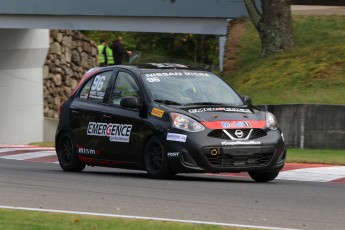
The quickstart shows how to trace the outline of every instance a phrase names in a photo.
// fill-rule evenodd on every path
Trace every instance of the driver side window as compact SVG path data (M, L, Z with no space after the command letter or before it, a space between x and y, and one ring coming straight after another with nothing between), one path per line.
M111 94L110 103L114 105L120 105L120 102L122 98L128 96L132 96L139 97L139 88L136 82L133 77L129 74L125 72L120 71L118 74L117 79L116 77L115 85Z

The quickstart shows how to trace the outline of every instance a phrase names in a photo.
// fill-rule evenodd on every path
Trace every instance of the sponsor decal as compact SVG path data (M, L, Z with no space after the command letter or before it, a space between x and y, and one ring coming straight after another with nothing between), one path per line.
M228 141L224 141L220 143L223 145L228 146L245 145L261 145L261 142L257 141L238 141L232 142Z
M211 75L207 74L209 73L199 72L185 72L183 73L187 76L204 76L202 77L206 76L206 77Z
M204 126L210 129L233 129L252 128L264 128L266 124L266 121L264 120L256 120L238 121L234 121L228 120L230 121L214 121L206 122L208 121L202 122L201 122Z
M87 130L87 135L92 136L102 136L109 137L109 140L113 142L129 142L132 128L132 125L128 124L119 124L105 123L93 122L89 122Z
M178 157L180 153L181 152L168 152L167 155L169 157Z
M90 91L90 98L99 99L103 100L102 99L104 98L105 92L95 91Z
M172 141L182 142L186 142L187 135L172 133L168 133L167 136L167 140Z
M99 154L99 150L85 148L81 148L81 147L77 149L79 154L88 155L97 155Z
M145 74L146 77L150 78L159 77L174 76L180 76L184 75L180 72L167 72L163 73L153 73Z
M149 82L159 82L160 80L157 78L160 77L179 76L190 76L203 77L207 77L211 75L209 73L201 72L164 72L162 73L149 73L145 74L145 76ZM150 80L148 79L149 77L150 79ZM155 78L157 79L152 79ZM158 79L158 81L156 80Z
M248 121L232 121L230 122L226 121L222 121L221 124L224 129L239 128L251 128L251 123Z
M157 108L153 108L151 112L151 115L161 118L162 118L163 114L164 114L164 110L162 110Z
M85 99L89 98L88 97L88 94L87 93L85 94L80 94L80 98Z
M202 108L192 109L188 110L189 113L193 113L208 112L213 112L217 111L222 112L237 112L246 113L250 113L252 112L248 109L239 108L227 107L223 107L221 108Z

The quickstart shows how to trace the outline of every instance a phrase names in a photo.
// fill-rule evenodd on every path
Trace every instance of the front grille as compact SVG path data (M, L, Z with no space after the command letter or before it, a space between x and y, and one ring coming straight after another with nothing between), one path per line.
M268 164L271 159L273 155L273 153L256 153L251 155L245 156L241 156L223 155L219 155L215 157L209 155L205 155L210 164L216 167L219 166L225 166L223 167L230 166L263 166Z
M250 139L255 139L260 138L267 135L267 134L264 130L260 129L253 129L252 133L251 134Z
M265 131L261 129L241 129L239 129L243 131L243 138L246 138L250 132L252 130L252 131L248 140L256 139L267 135ZM208 136L216 138L230 140L230 137L224 133L222 129L215 129L217 130L212 130L208 135ZM226 129L226 130L231 136L236 137L235 133L236 129Z

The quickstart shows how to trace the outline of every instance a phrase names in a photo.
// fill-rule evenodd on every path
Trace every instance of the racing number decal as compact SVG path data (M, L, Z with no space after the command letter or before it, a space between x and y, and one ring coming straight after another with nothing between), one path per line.
M105 90L103 89L104 83L106 79L106 76L97 75L94 80L91 87L90 94L90 98L99 100L103 100L105 94Z
M158 82L160 82L160 79L156 77L151 77L153 78L147 78L147 81L151 83Z
M104 76L97 75L99 76L96 76L92 85L91 90L101 91L105 80L107 78Z

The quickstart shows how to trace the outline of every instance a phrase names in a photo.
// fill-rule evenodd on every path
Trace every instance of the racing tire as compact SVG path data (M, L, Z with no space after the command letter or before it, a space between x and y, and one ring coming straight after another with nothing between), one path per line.
M59 138L57 144L57 154L60 166L64 171L71 172L80 172L84 169L86 165L79 160L77 155L75 151L74 143L72 138L69 134L65 133L63 133Z
M279 172L280 171L249 171L248 173L249 175L254 181L259 182L268 182L273 180L278 176Z
M150 177L156 179L166 179L171 177L175 175L175 174L169 171L167 158L165 152L164 147L162 143L158 137L154 137L150 138L145 146L144 153L144 160L145 168Z

